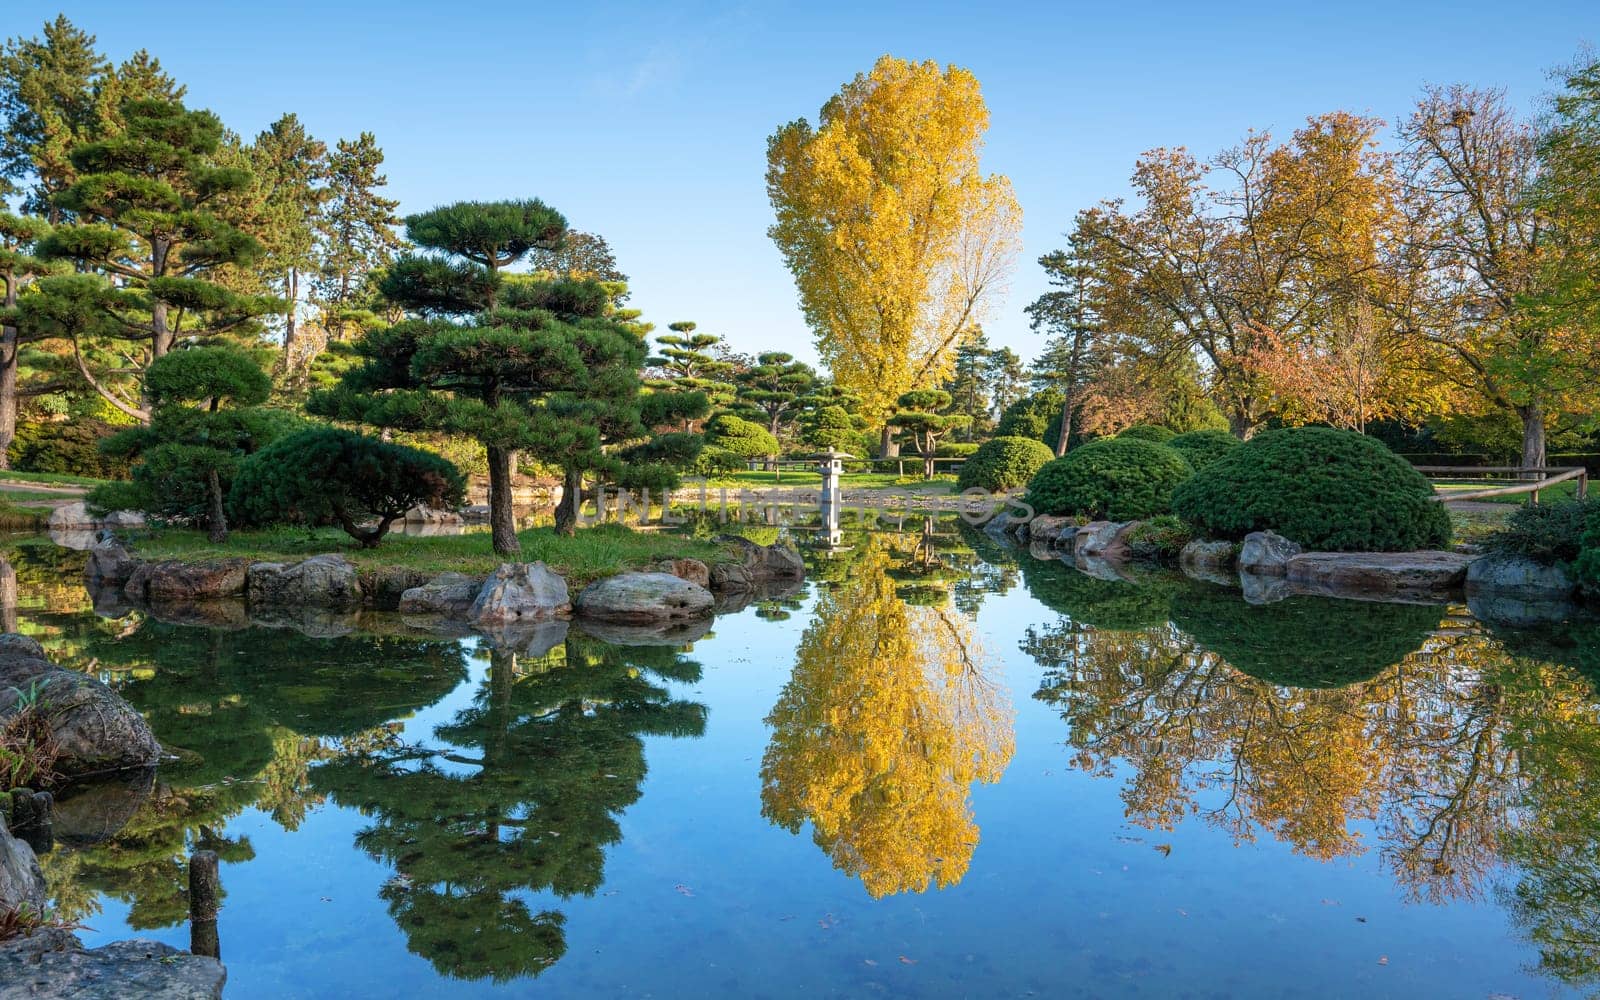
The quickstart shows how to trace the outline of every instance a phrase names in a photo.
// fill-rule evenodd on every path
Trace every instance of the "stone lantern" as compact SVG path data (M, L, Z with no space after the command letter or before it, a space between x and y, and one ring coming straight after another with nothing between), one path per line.
M855 458L850 454L831 449L813 456L822 480L819 496L819 505L822 523L821 536L825 544L831 547L836 546L841 542L840 517L842 507L840 487L843 460Z

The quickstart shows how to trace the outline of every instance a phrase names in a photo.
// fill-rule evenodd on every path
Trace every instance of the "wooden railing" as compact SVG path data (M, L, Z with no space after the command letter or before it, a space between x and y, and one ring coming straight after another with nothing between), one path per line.
M1436 486L1435 501L1445 501L1490 499L1530 493L1531 503L1538 504L1540 492L1561 483L1575 480L1577 496L1581 499L1587 497L1588 471L1583 467L1551 467L1415 466L1417 470L1432 479L1444 478L1487 478L1489 474L1505 474L1500 478L1515 479L1509 485L1481 490L1438 492Z

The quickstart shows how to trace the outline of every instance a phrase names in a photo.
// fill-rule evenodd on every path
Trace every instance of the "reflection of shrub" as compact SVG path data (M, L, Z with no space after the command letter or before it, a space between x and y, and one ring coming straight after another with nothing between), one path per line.
M1434 606L1351 601L1300 595L1264 606L1249 605L1235 592L1194 584L1181 590L1172 600L1172 621L1178 628L1239 671L1283 687L1334 688L1370 679L1422 647L1443 616L1442 609Z
M1226 455L1241 444L1238 438L1224 430L1201 430L1178 435L1165 443L1185 456L1197 472Z
M1583 547L1582 540L1591 512L1600 512L1600 505L1586 500L1572 499L1560 502L1520 506L1512 512L1503 529L1484 538L1484 546L1495 553L1528 557L1546 565L1572 562L1578 558Z
M1024 558L1019 561L1028 592L1039 602L1079 624L1099 629L1130 631L1161 626L1168 621L1170 604L1177 582L1167 576L1154 576L1138 582L1098 579L1058 561Z
M1054 452L1038 440L1024 437L996 437L981 445L961 467L958 478L958 485L960 489L978 488L993 491L1012 489L1026 484L1040 467L1054 459Z
M99 443L119 429L101 421L83 418L61 422L20 423L8 452L11 467L20 471L66 474L98 478L125 478L129 472L130 463L125 456L108 455L100 452Z
M1176 436L1174 432L1168 428L1157 425L1142 424L1128 427L1115 436L1122 438L1142 440L1157 443L1168 443Z
M1555 627L1521 628L1490 624L1490 630L1510 655L1565 667L1581 673L1596 690L1600 693L1600 621L1591 618L1563 624Z
M1314 551L1399 551L1439 547L1450 541L1450 519L1423 476L1376 440L1346 430L1307 427L1269 431L1235 448L1173 491L1171 509L1209 537L1237 540L1254 531L1273 530Z
M1127 532L1125 539L1134 557L1142 559L1175 563L1183 549L1194 536L1186 522L1172 515L1160 515L1140 522Z
M1118 438L1090 442L1041 467L1030 482L1026 500L1041 515L1078 515L1122 521L1168 512L1174 489L1193 473L1183 456L1167 446L1134 438Z

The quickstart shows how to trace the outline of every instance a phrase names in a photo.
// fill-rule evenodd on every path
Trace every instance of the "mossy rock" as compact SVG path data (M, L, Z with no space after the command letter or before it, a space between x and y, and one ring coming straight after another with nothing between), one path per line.
M1235 592L1196 583L1179 591L1171 601L1172 622L1188 636L1241 672L1283 687L1326 689L1342 687L1372 679L1421 648L1444 615L1441 606L1351 601L1299 595L1266 605L1250 605Z

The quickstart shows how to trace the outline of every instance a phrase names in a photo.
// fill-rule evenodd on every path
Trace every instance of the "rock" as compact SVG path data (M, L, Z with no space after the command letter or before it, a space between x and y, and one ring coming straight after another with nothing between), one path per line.
M1264 575L1286 575L1288 560L1304 552L1300 545L1270 531L1248 533L1240 547L1237 564L1239 570Z
M1066 530L1077 528L1072 518L1061 516L1037 515L1028 524L1029 542L1040 542L1053 546Z
M595 581L580 593L575 604L578 615L589 619L630 624L644 624L711 616L713 601L711 593L704 588L672 575L663 573L623 573Z
M1007 512L1002 511L992 516L982 523L982 531L987 535L999 539L1010 533L1016 526Z
M464 524L464 519L460 514L450 511L436 510L426 505L420 505L406 511L403 517L403 522L408 525L433 525L451 527L458 527Z
M779 543L764 547L739 535L717 535L716 541L738 548L741 559L736 563L720 563L710 569L712 589L748 589L771 581L785 579L798 580L804 578L804 563L797 552Z
M485 584L481 579L457 572L447 572L435 577L424 584L408 589L401 595L397 610L406 614L463 615L470 609Z
M84 577L92 584L123 585L139 562L121 541L111 535L105 535L90 549Z
M1075 559L1096 558L1114 561L1126 560L1131 554L1125 539L1126 533L1139 522L1133 521L1123 523L1104 521L1096 521L1080 527L1073 539L1072 551Z
M465 524L476 525L490 524L491 510L488 504L478 504L463 507L459 512Z
M378 610L396 611L406 591L427 584L432 577L429 573L403 566L381 566L359 571L358 578L365 605ZM477 593L474 586L473 597ZM475 585L482 580L475 580Z
M59 753L53 768L66 779L156 765L160 747L142 715L108 687L87 674L61 669L45 660L36 642L16 634L0 635L0 721L34 703L47 721Z
M1292 596L1293 592L1287 579L1283 575L1261 574L1240 570L1237 575L1243 598L1250 605L1264 605L1278 602Z
M1497 554L1476 558L1468 568L1465 584L1466 594L1509 598L1527 602L1546 601L1565 604L1570 603L1577 586L1562 566L1543 565L1529 558Z
M362 592L356 569L343 555L324 553L293 564L261 562L250 565L247 572L247 599L251 605L274 608L299 607L342 609L357 607L362 603Z
M565 580L542 563L504 563L483 584L467 613L468 619L477 625L502 625L520 621L545 620L566 614L572 609Z
M4 820L0 816L0 915L14 913L25 908L34 915L43 914L47 900L46 885L41 867L33 850L27 843L11 835ZM0 979L0 991L5 987Z
M244 595L250 561L242 557L198 562L168 561L150 564L142 593L130 596L154 602L160 601L189 602L237 598ZM128 581L131 588L142 575L137 568Z
M68 531L99 528L101 521L89 514L85 501L78 501L55 507L48 520L48 529L52 531Z
M1180 567L1186 569L1229 570L1233 568L1239 554L1239 546L1232 542L1195 539L1186 544L1180 553L1179 560Z
M710 571L706 564L700 560L689 558L659 560L652 569L656 572L667 573L709 590L711 584Z
M219 960L185 953L159 942L139 940L122 941L89 950L71 932L58 928L45 928L0 944L0 1000L40 1000L44 998L70 998L82 1000L219 1000L226 980L226 970Z
M1446 596L1462 588L1472 556L1434 550L1396 553L1303 553L1288 560L1285 577L1296 590L1333 596Z
M105 528L113 530L143 530L146 526L146 517L142 512L130 510L118 510L110 513L103 519L102 524Z

